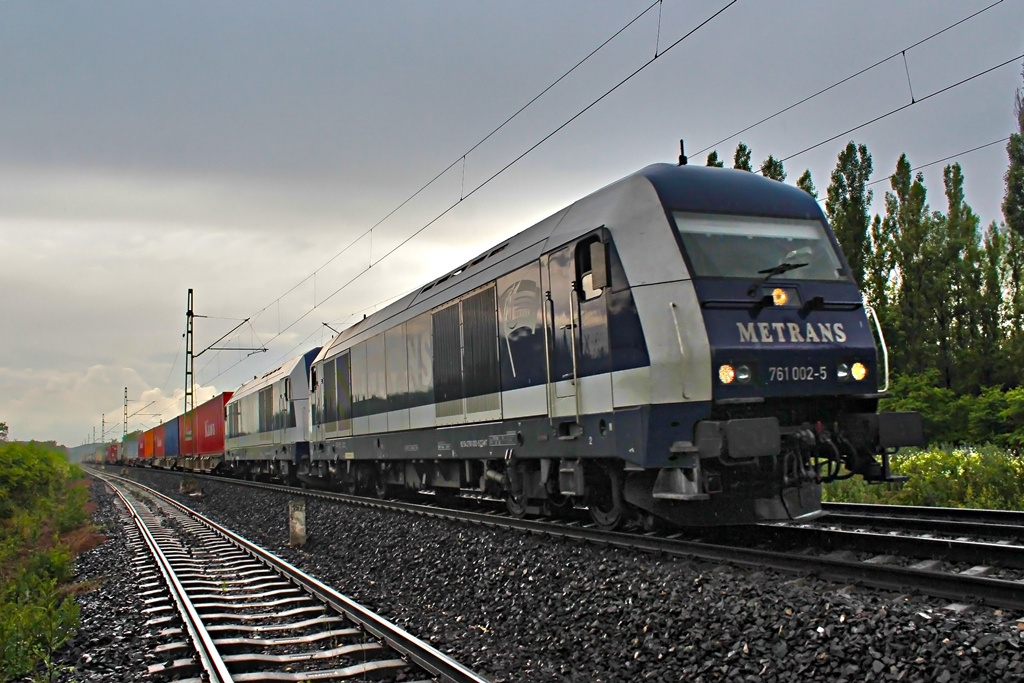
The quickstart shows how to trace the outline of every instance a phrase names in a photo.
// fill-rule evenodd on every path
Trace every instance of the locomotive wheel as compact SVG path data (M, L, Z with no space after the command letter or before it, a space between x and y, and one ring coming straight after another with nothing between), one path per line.
M594 481L588 480L587 485L588 489L587 504L591 519L598 528L608 531L618 528L625 518L625 510L622 498L621 474L618 470L599 468L595 474Z
M507 508L511 516L518 519L525 517L526 511L526 499L524 495L518 495L518 496L508 493L505 498Z
M375 479L374 484L374 494L379 499L386 499L388 496L388 492L387 485L384 480L383 474Z

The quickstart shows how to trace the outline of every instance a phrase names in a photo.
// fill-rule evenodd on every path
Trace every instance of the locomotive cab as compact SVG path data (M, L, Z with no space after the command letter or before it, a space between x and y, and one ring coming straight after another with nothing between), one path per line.
M782 495L759 498L758 516L767 518L810 516L820 508L820 483L857 475L872 481L898 481L889 471L889 452L895 448L924 443L919 413L876 413L888 384L884 337L873 313L863 300L835 238L819 210L801 215L743 215L677 211L670 212L678 241L691 276L708 335L712 381L711 417L695 425L693 444L707 468L704 477L736 476L736 467L759 468L767 480L783 482ZM758 458L771 459L774 476L769 476L767 462L757 466Z

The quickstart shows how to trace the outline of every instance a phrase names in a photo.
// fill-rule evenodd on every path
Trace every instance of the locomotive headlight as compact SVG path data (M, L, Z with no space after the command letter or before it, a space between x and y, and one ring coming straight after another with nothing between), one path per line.
M850 369L848 365L844 363L842 363L837 366L837 373L836 373L838 381L845 381L849 379L850 373Z
M740 383L748 383L751 379L751 371L749 367L745 365L741 365L736 368L735 375L735 379Z
M785 290L781 288L775 288L772 292L772 296L773 302L775 306L784 306L788 301L788 296Z
M726 364L719 367L718 375L720 380L723 384L731 384L736 378L736 370L730 365Z
M859 362L857 362L852 365L851 370L851 374L854 379L858 381L862 380L867 376L868 372L866 366Z

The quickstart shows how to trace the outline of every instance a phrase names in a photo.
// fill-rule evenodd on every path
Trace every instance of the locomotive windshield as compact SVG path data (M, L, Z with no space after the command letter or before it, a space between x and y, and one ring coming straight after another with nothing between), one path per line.
M787 270L784 279L840 281L848 279L848 275L822 224L816 220L684 213L674 212L675 223L695 276L738 278L758 280L766 273L785 263L798 263L807 265Z

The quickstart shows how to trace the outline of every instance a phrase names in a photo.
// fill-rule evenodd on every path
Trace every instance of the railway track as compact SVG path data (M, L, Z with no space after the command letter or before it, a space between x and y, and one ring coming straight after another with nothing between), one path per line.
M129 509L151 558L140 562L150 567L144 595L153 628L163 628L157 654L161 662L150 667L150 675L156 680L231 682L341 680L439 681L446 683L484 683L484 678L277 557L158 492L123 478L94 473L111 487Z
M876 529L889 529L958 537L965 536L1024 542L1024 512L1016 511L984 510L957 508L934 508L930 507L865 504L823 503L823 508L828 514L824 522L841 524L845 526L861 526Z
M879 551L879 535L823 529L814 531L782 525L759 525L753 535L747 532L737 534L718 530L702 532L705 537L721 533L722 539L700 540L685 539L682 534L607 532L578 521L519 519L506 515L460 510L427 504L369 498L315 490L300 490L272 483L238 481L211 476L215 481L275 490L296 495L489 526L511 528L533 533L661 554L757 568L770 568L785 572L904 593L918 593L946 599L959 604L984 604L999 608L1024 610L1024 570L1019 558L1024 557L1024 547L1002 544L980 544L969 541L926 539L916 545L904 537L887 537L891 541ZM766 540L784 545L785 551L755 547Z

